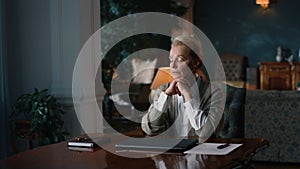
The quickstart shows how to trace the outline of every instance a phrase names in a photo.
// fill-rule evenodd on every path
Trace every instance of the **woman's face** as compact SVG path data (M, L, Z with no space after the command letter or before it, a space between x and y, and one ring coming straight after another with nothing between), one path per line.
M172 47L170 51L170 55L169 57L170 61L171 73L172 75L175 80L177 79L178 80L181 78L185 78L190 77L188 76L192 74L192 71L190 67L188 65L192 62L190 54L190 51L186 46L182 45L181 45L172 46Z

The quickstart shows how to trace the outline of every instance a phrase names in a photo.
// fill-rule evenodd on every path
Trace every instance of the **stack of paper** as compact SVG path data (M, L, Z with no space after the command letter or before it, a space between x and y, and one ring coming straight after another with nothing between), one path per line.
M234 150L242 145L243 144L230 144L224 148L219 149L218 147L221 145L223 145L226 143L202 143L198 145L189 150L184 152L184 153L189 154L198 154L215 155L224 155L228 154Z

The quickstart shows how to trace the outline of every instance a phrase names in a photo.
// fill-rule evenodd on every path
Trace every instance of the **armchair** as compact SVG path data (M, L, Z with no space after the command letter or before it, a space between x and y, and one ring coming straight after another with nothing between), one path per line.
M229 85L227 85L227 93L226 100L223 117L223 120L220 125L221 125L220 131L218 136L222 138L243 138L244 136L244 128L245 106L246 94L246 90L245 88L241 88L233 87Z
M226 54L220 57L220 58L223 65L226 77L227 84L228 84L235 87L245 87L246 74L247 58L244 56L237 55L231 54Z
M132 59L132 63L133 71L134 78L132 79L130 84L129 87L129 97L131 102L135 109L139 111L144 111L148 110L149 106L150 106L149 97L148 97L151 91L150 87L152 83L154 76L156 73L157 69L155 68L157 64L157 58L156 58L152 60L143 60L135 58L136 59Z
M131 68L121 65L111 73L111 79L107 79L106 85L103 80L104 85L107 89L107 92L104 97L102 104L104 117L113 128L118 131L125 133L138 130L139 126L140 126L139 122L141 119L143 114L139 111L146 111L150 105L148 98L150 92L150 88L153 77L155 73L155 67L157 63L157 59L149 59L131 58L131 60L126 60L131 62ZM120 83L114 83L111 85L113 79L114 80Z

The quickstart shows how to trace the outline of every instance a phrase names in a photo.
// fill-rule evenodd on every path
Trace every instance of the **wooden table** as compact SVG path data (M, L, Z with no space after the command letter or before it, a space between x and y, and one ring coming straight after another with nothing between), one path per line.
M187 167L193 168L232 168L239 165L243 165L245 166L249 165L253 156L262 148L268 147L269 142L261 138L248 138L246 139L216 139L208 140L208 142L220 142L243 143L243 145L229 154L221 156L211 155L187 155L179 153L170 153L144 158L130 158L117 155L100 148L96 151L92 152L81 152L68 150L67 146L67 142L63 142L46 146L43 146L14 155L5 159L0 160L0 168L11 169L65 169L124 169L128 168L133 169L153 169L167 167L165 168L175 169L181 167L180 169ZM114 147L115 143L119 140L115 136L106 146Z

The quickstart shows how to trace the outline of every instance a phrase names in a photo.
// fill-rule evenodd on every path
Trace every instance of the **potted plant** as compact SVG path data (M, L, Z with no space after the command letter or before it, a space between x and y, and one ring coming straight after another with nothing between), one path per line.
M300 91L300 82L297 82L297 89L295 90Z
M26 136L32 138L36 135L39 145L43 145L60 142L65 140L69 133L63 129L64 122L61 115L66 114L61 105L53 95L49 94L47 89L42 90L34 89L34 92L21 95L17 100L13 108L13 110L10 116L11 123L14 130L21 130L24 132L15 132L18 138ZM29 129L26 131L26 127Z

